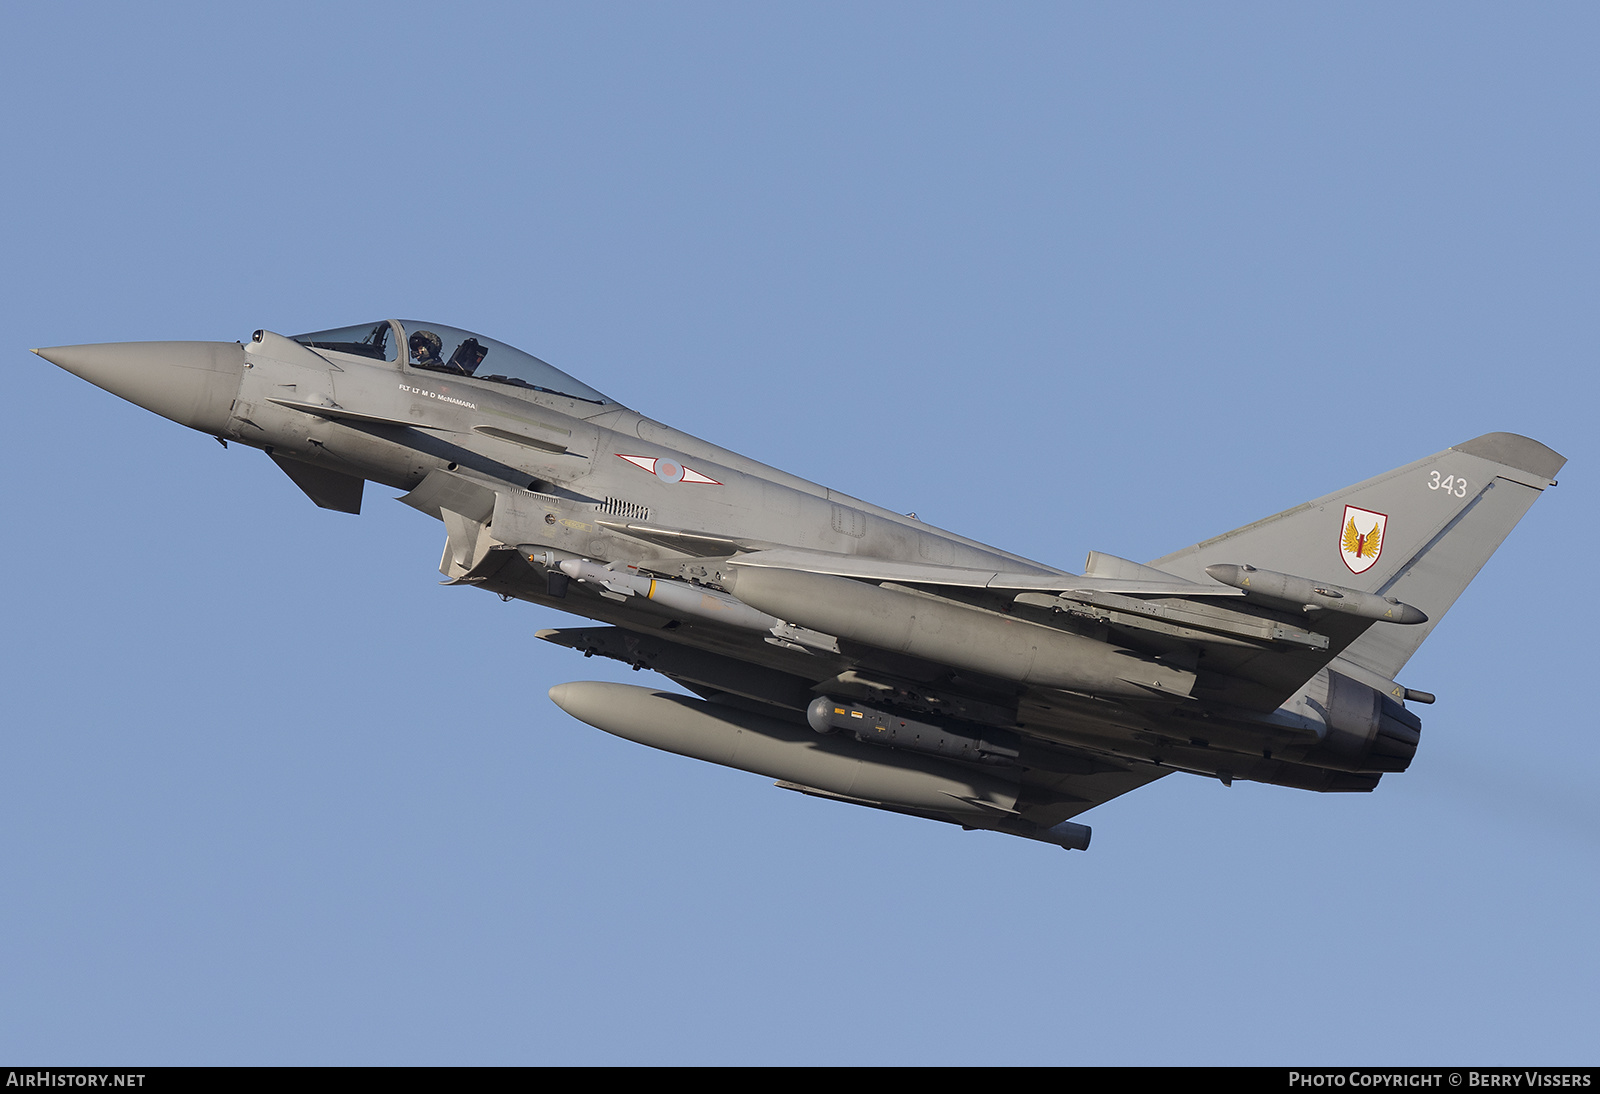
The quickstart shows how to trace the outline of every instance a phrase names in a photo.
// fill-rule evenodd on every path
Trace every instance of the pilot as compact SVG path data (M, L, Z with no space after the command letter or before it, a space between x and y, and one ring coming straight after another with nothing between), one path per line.
M432 331L420 330L410 335L408 342L413 364L418 368L438 369L443 367L442 354L442 339Z

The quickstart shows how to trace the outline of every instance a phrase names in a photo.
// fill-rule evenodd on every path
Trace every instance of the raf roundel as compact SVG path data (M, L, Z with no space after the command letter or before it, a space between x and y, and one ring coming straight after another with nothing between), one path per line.
M669 459L614 453L620 458L655 476L660 480L667 483L686 483L722 486L723 483L700 473L687 466L675 462Z

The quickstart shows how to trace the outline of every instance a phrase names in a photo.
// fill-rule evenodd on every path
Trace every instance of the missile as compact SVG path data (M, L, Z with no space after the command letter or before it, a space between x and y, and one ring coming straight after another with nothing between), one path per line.
M674 612L706 619L747 630L769 631L782 624L779 619L751 608L730 596L684 582L647 577L627 569L612 569L603 564L588 560L568 559L559 563L558 569L570 579L601 587L613 593L640 596L653 601Z
M608 733L658 749L762 775L815 793L891 808L936 813L969 827L998 829L1072 849L1087 849L1090 827L1066 821L1047 829L1030 824L1017 815L1019 783L933 758L867 745L840 734L821 736L800 725L683 695L628 685L599 682L571 682L550 688L550 698L570 715Z
M1221 583L1245 590L1247 595L1300 604L1309 609L1321 609L1381 621L1410 625L1425 623L1429 617L1419 609L1396 599L1292 575L1259 569L1249 565L1217 564L1206 567L1206 573Z
M845 578L774 568L735 565L724 571L724 580L738 599L756 609L810 629L850 641L1012 681L1100 695L1146 698L1156 695L1189 697L1195 682L1194 674L1137 652L1075 634L931 596L895 590Z

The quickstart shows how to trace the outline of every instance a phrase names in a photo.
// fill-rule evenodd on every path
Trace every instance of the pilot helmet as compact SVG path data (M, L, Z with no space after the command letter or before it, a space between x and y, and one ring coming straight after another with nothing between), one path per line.
M407 343L413 356L438 358L442 351L442 339L432 331L422 330L412 333ZM424 344L428 349L423 350Z

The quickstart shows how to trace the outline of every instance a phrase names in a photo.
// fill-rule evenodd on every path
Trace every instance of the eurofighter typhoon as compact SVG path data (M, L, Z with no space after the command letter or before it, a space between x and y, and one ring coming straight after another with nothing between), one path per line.
M1077 815L1174 772L1329 792L1369 791L1413 761L1422 725L1412 706L1434 699L1395 680L1411 656L1566 461L1539 441L1495 432L1144 564L1093 551L1081 576L1011 554L788 474L646 418L533 356L488 337L434 323L393 320L287 337L257 330L248 343L166 342L65 346L34 351L51 363L140 406L223 441L262 449L318 507L357 514L367 479L404 492L400 500L446 526L441 572L453 583L560 609L602 625L539 631L542 640L657 672L690 693L591 681L556 685L549 697L577 720L642 744L759 774L799 793L1085 850L1091 835Z

